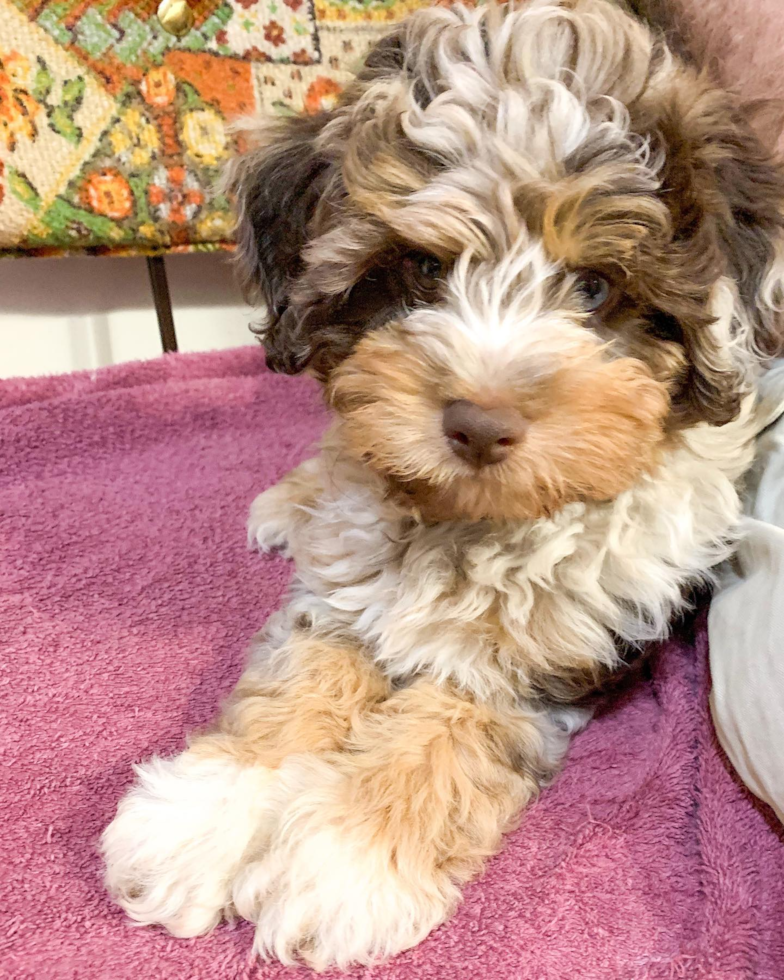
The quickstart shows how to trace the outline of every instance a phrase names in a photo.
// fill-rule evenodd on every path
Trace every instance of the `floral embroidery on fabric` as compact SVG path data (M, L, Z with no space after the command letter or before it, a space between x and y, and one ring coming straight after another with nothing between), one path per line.
M321 76L314 80L308 88L304 100L304 109L312 115L322 111L328 111L336 106L343 87L330 78Z
M334 107L351 73L390 24L429 0L192 0L195 24L181 39L164 32L155 15L156 3L100 0L0 0L0 254L52 254L56 249L125 253L232 247L231 203L220 190L220 171L238 143L233 121L246 116L326 111Z
M279 23L273 20L266 25L264 29L264 36L267 41L276 47L284 43L286 39L285 32Z
M32 80L29 61L17 52L12 51L7 53L0 52L0 139L10 153L14 151L20 139L31 141L36 138L38 130L36 120L41 108L29 90Z
M230 212L213 212L198 222L197 228L201 236L206 240L218 240L228 238L233 234L235 223L233 214Z
M113 150L123 164L131 168L136 169L147 166L159 150L161 141L158 130L138 108L129 108L120 114L119 119L108 136Z
M216 166L227 156L228 140L223 121L220 115L212 109L203 109L189 112L182 119L182 138L188 154L200 163L209 166Z
M133 198L129 184L117 170L107 169L92 173L88 176L84 184L83 195L85 204L97 213L116 220L124 219L131 213L133 206Z
M176 78L167 68L157 68L149 71L142 81L140 88L145 101L152 106L160 107L170 105L174 99L176 92Z
M148 198L156 215L160 220L180 226L193 219L204 203L205 197L194 174L183 166L176 166L168 168L159 168L153 173L148 192Z

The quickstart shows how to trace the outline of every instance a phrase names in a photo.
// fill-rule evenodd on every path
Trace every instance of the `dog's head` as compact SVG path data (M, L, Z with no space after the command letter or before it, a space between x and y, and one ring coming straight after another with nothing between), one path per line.
M673 55L664 41L609 0L532 0L514 11L433 8L416 14L376 48L334 112L267 123L255 136L255 146L235 162L230 179L238 201L240 254L270 313L263 337L270 367L293 374L308 368L324 382L345 450L382 475L430 518L529 518L551 513L570 501L611 499L640 479L684 428L701 423L720 426L736 417L754 356L775 344L784 260L784 180L753 133L739 104Z

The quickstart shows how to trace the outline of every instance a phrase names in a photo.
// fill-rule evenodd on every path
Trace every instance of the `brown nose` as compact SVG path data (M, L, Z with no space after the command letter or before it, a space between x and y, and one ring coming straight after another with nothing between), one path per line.
M478 467L501 462L507 458L512 447L521 441L527 427L526 421L515 409L504 407L485 409L470 401L461 399L450 403L443 411L443 429L452 450L456 455Z

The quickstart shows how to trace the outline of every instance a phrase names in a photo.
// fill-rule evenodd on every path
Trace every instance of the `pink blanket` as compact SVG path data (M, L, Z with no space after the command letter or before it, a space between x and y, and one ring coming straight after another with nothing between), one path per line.
M132 929L103 893L95 843L131 776L131 762L181 747L185 730L206 721L238 675L246 641L280 600L290 573L284 562L252 555L245 548L244 522L249 501L306 453L324 418L311 385L265 374L259 350L245 349L224 354L177 356L88 375L0 384L0 615L2 740L0 850L0 977L15 980L225 980L310 976L307 971L248 962L253 928L221 926L208 938L180 942L155 929ZM354 971L381 980L673 980L782 980L784 972L784 842L774 823L734 780L712 734L706 707L706 637L701 624L695 642L673 641L654 660L651 675L575 741L563 775L531 811L482 879L470 886L457 916L420 947L373 971Z

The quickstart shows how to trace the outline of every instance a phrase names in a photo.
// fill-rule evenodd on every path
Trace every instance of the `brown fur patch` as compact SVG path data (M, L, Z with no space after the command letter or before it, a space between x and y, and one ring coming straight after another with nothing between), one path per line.
M685 426L701 421L721 425L736 416L743 387L737 372L725 363L708 328L705 298L721 275L734 281L753 332L753 346L765 356L781 351L784 336L780 317L760 302L760 291L784 239L784 172L750 127L751 109L741 106L732 95L716 87L705 73L677 65L631 108L635 127L652 133L655 148L664 152L660 198L671 214L672 237L658 264L647 266L639 281L648 290L646 299L676 316L683 326L685 347L690 364L683 398L676 401L678 424Z
M688 70L674 72L667 90L656 109L658 130L667 149L663 183L668 192L662 197L671 209L676 238L683 243L694 264L702 254L701 268L709 275L717 269L736 280L742 300L754 322L757 344L764 353L779 352L784 336L780 322L776 331L764 319L758 301L760 286L775 257L776 248L784 239L784 170L750 128L751 112L738 104L733 96L714 87L705 77Z

